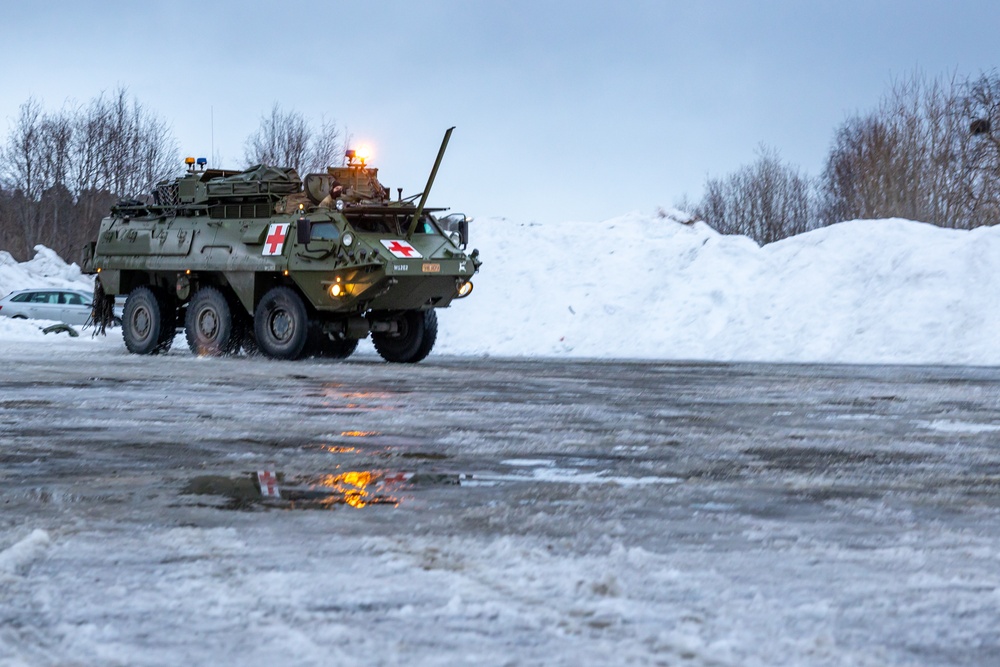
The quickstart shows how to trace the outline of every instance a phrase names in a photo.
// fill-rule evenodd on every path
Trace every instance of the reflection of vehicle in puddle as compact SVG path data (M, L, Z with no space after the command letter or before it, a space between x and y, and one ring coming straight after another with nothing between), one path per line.
M376 473L369 471L352 471L334 475L324 475L315 483L310 486L310 491L325 494L319 499L320 504L326 506L339 503L344 503L356 508L362 508L370 504L387 503L398 504L398 500L389 496L380 495L368 489L374 485L378 477Z
M448 486L474 487L507 484L532 484L613 485L627 487L655 484L679 484L683 478L670 476L622 474L591 465L595 460L574 457L561 462L547 459L509 459L499 462L509 470L471 473L444 472L435 470L405 471L382 469L364 469L295 476L267 471L247 473L235 478L220 476L200 476L191 480L181 493L188 495L216 496L227 499L223 505L209 504L220 509L247 510L257 508L306 509L332 509L342 504L357 509L378 505L399 506L404 496L421 488ZM322 445L320 449L339 454L373 454L353 447ZM447 458L447 455L418 452L392 453L384 455L426 459Z
M425 486L458 485L465 476L449 473L427 472L420 473L380 470L359 470L338 473L306 476L287 476L282 473L259 472L247 473L235 478L213 475L194 477L180 493L184 495L214 496L227 499L222 505L209 505L220 509L249 510L258 507L289 509L332 509L341 504L359 509L374 505L399 505L401 501L397 491L404 487ZM268 481L263 480L266 473Z
M215 496L228 499L219 509L248 510L259 506L289 509L331 509L339 505L361 508L371 505L385 504L397 506L399 499L384 492L381 482L385 471L355 471L306 477L289 477L281 473L265 473L271 477L269 483L262 480L263 471L250 473L234 478L222 476L200 476L191 480L181 493L187 495L200 495Z

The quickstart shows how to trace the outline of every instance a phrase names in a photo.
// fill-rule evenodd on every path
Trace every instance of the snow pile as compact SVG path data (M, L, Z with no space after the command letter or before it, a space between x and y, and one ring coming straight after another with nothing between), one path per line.
M1000 228L950 230L899 219L844 222L761 247L744 236L722 236L703 223L691 224L631 213L602 223L568 222L557 224L519 223L504 219L479 220L472 225L472 246L480 249L484 263L471 296L440 312L437 354L520 356L873 363L1000 364L1000 311L994 295L1000 293ZM0 294L18 288L54 285L90 288L90 279L40 245L33 260L17 265L7 253L0 253ZM25 325L14 326L0 318L0 340L27 334Z
M41 287L54 287L93 290L93 280L82 274L78 265L65 263L53 250L38 244L34 249L36 253L35 258L19 264L8 252L0 250L0 297L18 289Z
M1000 364L1000 309L994 296L1000 291L1000 227L958 231L899 219L844 222L761 247L744 236L722 236L701 222L691 226L634 213L601 223L523 224L501 219L477 221L472 230L474 246L480 248L484 262L472 296L442 313L438 351L465 354L814 362Z

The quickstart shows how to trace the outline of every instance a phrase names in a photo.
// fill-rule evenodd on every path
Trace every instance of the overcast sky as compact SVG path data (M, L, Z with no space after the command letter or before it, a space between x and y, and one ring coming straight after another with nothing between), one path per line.
M221 156L224 167L242 164L243 144L275 102L312 120L333 119L372 149L383 183L414 194L423 187L445 129L457 125L430 202L481 217L500 216L523 221L598 221L634 210L645 213L700 195L706 176L721 176L754 159L756 147L764 143L813 176L819 173L836 126L851 114L874 107L892 79L920 69L930 76L978 74L1000 66L1000 4L994 1L670 2L407 0L396 2L117 1L7 4L0 28L1 116L8 125L29 96L52 112L68 101L86 102L121 85L173 128L182 155Z

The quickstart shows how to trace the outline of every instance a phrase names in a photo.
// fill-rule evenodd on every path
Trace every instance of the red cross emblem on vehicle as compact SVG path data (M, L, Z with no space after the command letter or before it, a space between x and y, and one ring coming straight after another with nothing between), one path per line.
M281 255L283 248L289 225L288 223L275 223L270 225L268 231L263 248L262 255L267 256Z
M408 242L400 240L382 240L380 241L396 258L422 258L422 255Z
M280 493L278 489L276 474L272 471L258 471L257 475L260 487L262 497L280 497Z

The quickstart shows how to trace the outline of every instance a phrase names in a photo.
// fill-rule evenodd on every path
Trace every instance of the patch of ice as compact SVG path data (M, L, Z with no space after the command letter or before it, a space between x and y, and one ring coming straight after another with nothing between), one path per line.
M935 420L928 422L919 422L926 428L936 431L947 433L958 433L971 434L1000 431L1000 425L975 423L951 420Z

